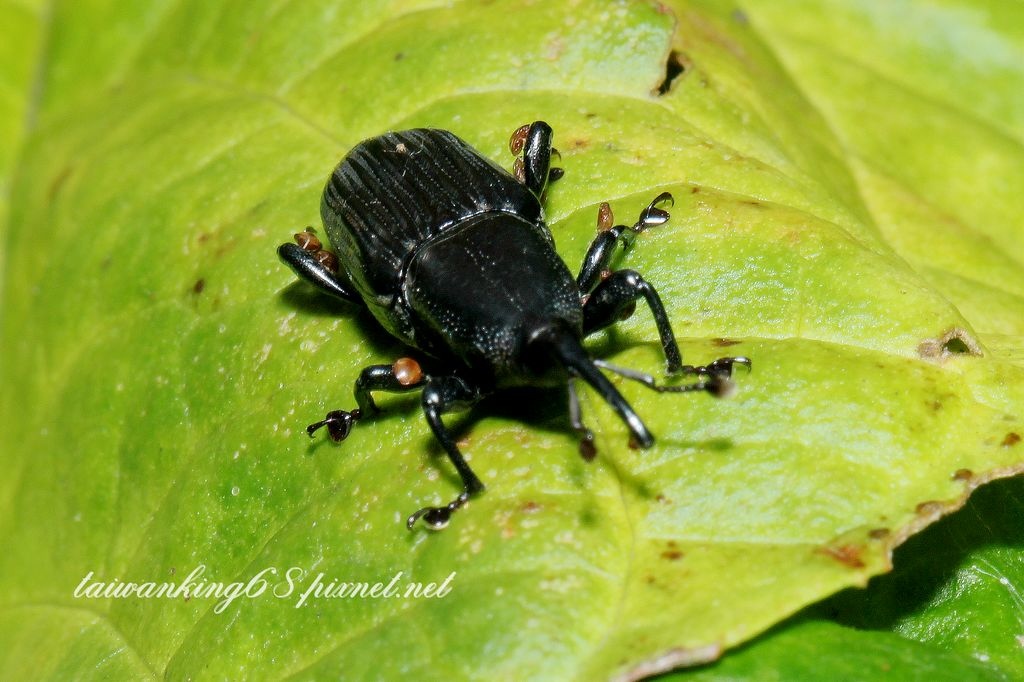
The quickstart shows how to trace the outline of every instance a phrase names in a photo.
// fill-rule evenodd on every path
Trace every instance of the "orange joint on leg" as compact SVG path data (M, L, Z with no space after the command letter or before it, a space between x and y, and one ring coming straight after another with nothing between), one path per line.
M334 253L321 249L314 254L315 259L328 270L336 274L338 271L338 260Z
M597 231L602 232L607 231L613 227L614 217L609 203L604 202L600 204L598 211L597 226Z
M408 357L404 357L396 360L392 367L392 371L399 384L403 386L408 386L416 384L421 381L423 376L421 368L417 361Z
M517 155L523 150L528 134L530 128L529 124L524 124L515 130L512 134L509 141L509 147L510 151L513 155Z
M318 251L322 248L322 244L313 232L308 229L303 232L294 234L294 239L299 246L305 250L314 253Z

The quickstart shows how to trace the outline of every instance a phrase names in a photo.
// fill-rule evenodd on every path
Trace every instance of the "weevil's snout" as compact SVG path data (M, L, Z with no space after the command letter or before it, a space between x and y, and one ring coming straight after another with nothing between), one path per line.
M553 340L573 333L562 320L528 319L517 324L520 331L520 340L516 350L510 354L516 358L519 373L530 378L530 385L558 386L564 383L569 367L559 353Z
M631 442L642 448L650 448L654 442L653 436L631 406L608 379L599 370L600 361L595 361L587 354L578 338L569 330L564 327L553 327L543 340L569 373L571 378L578 377L590 385L619 416L626 425L631 435ZM571 404L570 409L574 414L574 428L585 437L587 431L578 420L578 407ZM581 445L581 453L586 459L592 445ZM570 400L574 402L574 393L571 392Z

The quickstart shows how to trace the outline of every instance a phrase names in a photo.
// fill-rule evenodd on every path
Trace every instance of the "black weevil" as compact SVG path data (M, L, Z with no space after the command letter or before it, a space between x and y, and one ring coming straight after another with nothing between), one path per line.
M377 411L371 391L403 392L420 390L426 420L462 478L463 491L447 506L421 508L406 520L410 530L421 516L429 527L439 529L484 485L467 464L441 418L444 413L468 407L495 391L508 387L567 385L571 426L581 436L580 451L587 460L594 457L593 433L582 423L574 382L583 378L623 419L635 444L646 449L655 442L651 433L601 369L635 380L659 392L705 391L720 396L729 388L734 363L750 367L749 359L726 357L700 367L684 365L666 313L657 291L634 270L608 270L617 241L628 249L637 233L665 222L670 215L658 206L673 199L667 192L656 196L632 226L614 225L608 204L602 204L598 219L598 232L575 279L555 250L552 235L545 224L541 200L548 184L562 176L562 168L551 168L552 128L541 120L516 130L509 144L516 161L512 175L449 132L430 128L388 133L359 143L337 166L324 189L320 214L335 254L325 250L311 231L296 234L296 243L281 244L277 253L300 277L330 295L367 308L386 330L433 361L438 371L424 372L412 357L363 369L354 385L358 409L333 411L306 429L311 436L324 425L335 442L346 438L354 423ZM660 385L649 375L590 358L581 339L629 316L643 296L655 318L669 373L696 376L690 384Z

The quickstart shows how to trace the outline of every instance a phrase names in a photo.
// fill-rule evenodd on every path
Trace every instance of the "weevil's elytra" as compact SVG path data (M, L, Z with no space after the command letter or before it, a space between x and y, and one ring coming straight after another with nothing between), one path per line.
M361 142L341 161L326 184L320 212L336 261L309 230L295 235L296 243L283 244L277 252L298 276L328 294L366 308L385 329L430 361L428 373L411 356L363 369L355 383L356 410L335 410L306 428L311 436L325 425L332 440L344 440L357 422L378 412L372 391L419 392L427 423L459 474L464 488L447 506L423 508L407 517L410 530L420 518L431 529L445 528L452 514L485 489L442 421L442 415L471 406L490 393L516 386L567 386L570 425L580 438L580 454L589 461L596 457L593 432L583 423L575 382L584 380L616 411L628 429L632 446L647 448L655 442L652 433L601 370L613 372L662 393L705 392L718 396L729 393L734 365L751 366L747 357L725 357L704 366L684 365L666 312L656 289L635 271L609 267L618 243L628 250L639 232L664 223L670 216L661 206L673 200L667 192L655 197L632 226L615 225L610 207L603 203L598 213L598 233L575 277L558 255L543 217L542 198L548 185L562 176L562 168L551 168L552 129L541 120L515 130L509 148L516 156L513 175L483 156L450 132L428 128L393 132ZM653 314L670 374L693 376L691 384L662 385L648 374L589 357L582 339L631 315L642 297Z

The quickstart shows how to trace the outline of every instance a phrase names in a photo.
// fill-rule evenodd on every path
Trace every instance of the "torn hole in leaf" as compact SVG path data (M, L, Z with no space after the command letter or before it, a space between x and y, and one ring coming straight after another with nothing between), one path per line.
M983 356L980 344L963 328L956 327L949 330L939 337L926 339L921 342L918 347L919 356L923 359L934 360L941 363L954 356L961 355Z
M665 69L665 76L663 80L656 89L657 96L663 96L669 92L677 78L685 72L689 66L688 61L682 53L674 49L669 52L666 60Z

